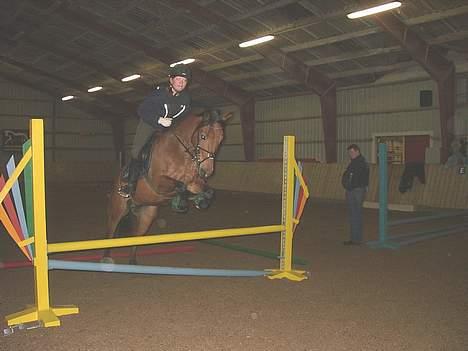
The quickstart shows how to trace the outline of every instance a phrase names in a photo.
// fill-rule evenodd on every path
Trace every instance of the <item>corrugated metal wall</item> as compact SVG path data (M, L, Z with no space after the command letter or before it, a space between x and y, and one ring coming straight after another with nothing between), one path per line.
M455 121L455 132L457 136L459 136L468 137L468 105L464 105L466 106L457 109Z
M73 108L73 102L54 102L53 98L32 89L0 80L0 99L2 106L2 110L0 114L0 129L29 129L29 118L36 117L43 118L45 125L46 162L61 164L73 163L78 164L82 162L115 162L116 157L114 152L112 132L109 124ZM9 151L3 151L4 155L12 153ZM86 165L88 172L94 172Z
M379 134L406 133L406 134L426 132L431 135L431 147L440 148L440 128L437 87L433 81L427 80L383 85L339 89L337 94L338 128L338 162L347 161L346 148L350 143L357 143L369 160L373 160L373 137ZM320 102L317 95L306 95L265 100L256 102L256 159L281 159L282 135L294 134L297 138L297 158L324 160L324 152ZM457 81L457 109L455 125L457 135L468 135L468 113L467 80L460 77ZM243 160L243 152L240 125L235 124L228 126L226 133L230 141L223 146L223 160ZM420 107L420 90L433 90L433 107ZM231 134L236 136L235 146L231 144Z
M109 123L97 119L73 108L71 104L69 105L58 103L57 108L55 124L55 132L51 135L55 134L55 158L57 161L66 160L89 161L113 161L116 157L114 149L112 131ZM54 121L49 121L49 124Z
M277 159L282 157L282 144L284 135L295 135L297 140L297 157L311 159L324 160L324 155L322 125L320 117L320 101L317 95L308 95L283 98L272 100L260 101L256 103L256 150L258 159Z
M244 151L239 107L233 105L223 107L220 113L225 114L231 111L234 115L228 121L222 146L219 150L217 157L217 160L222 161L240 161L244 160Z

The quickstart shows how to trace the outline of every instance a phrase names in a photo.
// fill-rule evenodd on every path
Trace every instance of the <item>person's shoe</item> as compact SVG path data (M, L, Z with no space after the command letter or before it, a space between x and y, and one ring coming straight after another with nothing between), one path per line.
M350 241L345 241L342 243L346 246L356 245L357 246L361 245L361 242L360 242L349 240Z

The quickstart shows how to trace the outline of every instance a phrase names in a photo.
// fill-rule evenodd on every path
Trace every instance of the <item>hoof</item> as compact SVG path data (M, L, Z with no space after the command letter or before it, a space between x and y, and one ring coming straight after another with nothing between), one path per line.
M114 264L114 262L113 258L112 258L108 256L104 257L100 260L101 263L108 264Z

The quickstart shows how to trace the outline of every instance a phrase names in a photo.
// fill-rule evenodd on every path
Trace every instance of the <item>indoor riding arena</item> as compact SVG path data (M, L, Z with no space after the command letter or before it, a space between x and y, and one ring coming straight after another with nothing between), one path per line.
M468 2L464 0L161 0L16 0L0 4L1 43L0 72L0 351L52 350L81 351L216 351L220 350L245 351L468 351Z

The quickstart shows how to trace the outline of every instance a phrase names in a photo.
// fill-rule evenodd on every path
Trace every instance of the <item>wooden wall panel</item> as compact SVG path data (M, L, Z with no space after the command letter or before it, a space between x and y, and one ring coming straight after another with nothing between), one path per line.
M389 169L389 204L401 204L414 205L418 207L453 208L468 209L468 174L458 175L458 169L446 169L440 165L425 165L426 179L426 184L421 184L418 179L414 179L413 188L403 194L399 192L400 179L404 169L403 165L391 165ZM273 193L281 193L281 162L257 162L251 163L219 162L217 166L217 172L209 182L214 188L230 190ZM309 183L312 198L331 200L344 200L344 190L341 184L341 176L347 165L346 163L330 164L304 163L304 173ZM371 164L370 169L370 176L369 189L366 200L372 202L378 202L378 166Z

